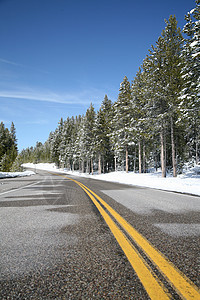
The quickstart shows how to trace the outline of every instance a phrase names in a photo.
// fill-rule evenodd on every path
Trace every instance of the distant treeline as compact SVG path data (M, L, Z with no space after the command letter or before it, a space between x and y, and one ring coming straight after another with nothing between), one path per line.
M25 162L55 162L57 166L85 172L92 172L98 169L99 173L114 170L129 170L145 172L150 168L157 168L161 166L164 178L167 170L171 170L174 176L181 171L185 162L199 163L200 123L200 23L200 1L197 0L195 8L185 17L186 23L183 29L178 28L175 16L170 16L161 35L144 60L131 84L126 76L120 86L117 102L112 103L106 95L99 110L95 112L93 105L88 108L85 115L68 118L65 120L61 119L55 131L50 133L48 140L43 144L38 142L35 147L27 148L21 152L20 157Z

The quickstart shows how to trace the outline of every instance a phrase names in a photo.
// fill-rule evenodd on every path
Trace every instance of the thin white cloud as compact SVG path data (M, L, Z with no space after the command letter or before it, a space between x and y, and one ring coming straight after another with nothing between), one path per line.
M50 72L36 68L29 66L14 62L6 59L0 58L0 63L2 63L10 65L17 67L29 69L34 71L39 72L46 74L51 74Z
M23 124L31 125L33 124L36 125L42 125L50 123L47 121L49 120L35 120L31 121L28 121Z
M64 104L81 104L83 105L91 103L91 102L96 103L101 103L101 100L102 102L104 96L104 92L97 89L93 89L85 90L79 92L65 93L57 93L49 91L39 91L31 89L23 90L24 89L20 90L16 90L14 91L10 90L6 90L0 91L0 98L17 99L21 99L37 101L41 101L57 103Z
M16 63L12 61L7 60L0 58L0 62L11 65L18 66L22 67L23 65Z

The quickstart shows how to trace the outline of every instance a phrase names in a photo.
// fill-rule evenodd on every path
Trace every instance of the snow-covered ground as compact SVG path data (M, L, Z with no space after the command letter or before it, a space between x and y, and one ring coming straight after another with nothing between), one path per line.
M30 176L36 174L32 171L25 171L23 172L0 172L0 179L5 178L10 178L19 177Z
M165 178L162 178L160 171L154 173L140 174L131 172L127 173L123 172L114 172L106 174L100 174L88 175L90 174L69 171L65 169L57 169L55 164L34 164L24 164L24 167L28 168L32 168L35 170L40 169L44 170L60 172L66 174L70 174L78 176L84 177L101 180L115 182L152 188L171 191L191 194L200 196L200 165L195 167L187 170L184 175L179 175L175 178L169 175Z

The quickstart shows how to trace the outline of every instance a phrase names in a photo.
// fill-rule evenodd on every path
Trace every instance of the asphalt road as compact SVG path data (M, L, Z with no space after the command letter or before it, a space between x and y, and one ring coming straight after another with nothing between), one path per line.
M153 274L152 282L149 289L154 283L165 287L166 294L173 299L184 299L178 287L178 280L174 277L174 283L167 279L167 271L162 271L158 263L160 253L174 270L196 291L196 287L200 288L200 257L199 253L200 239L200 197L136 187L70 176L51 174L44 171L37 171L37 175L22 178L4 179L0 181L0 235L1 239L0 280L0 299L141 299L160 298L148 290L151 274ZM149 252L144 253L142 244L129 237L124 239L123 236L129 231L122 227L126 220L131 227L151 245ZM140 263L144 261L150 271L148 275L134 266L136 259L131 262L126 251L126 241L130 238L131 250L138 255ZM109 206L125 220L121 224L116 221ZM101 204L104 214L99 212L98 206L102 199L107 204ZM200 299L198 292L190 299ZM155 249L155 259L151 256ZM70 179L78 180L80 185ZM121 237L117 236L119 230Z

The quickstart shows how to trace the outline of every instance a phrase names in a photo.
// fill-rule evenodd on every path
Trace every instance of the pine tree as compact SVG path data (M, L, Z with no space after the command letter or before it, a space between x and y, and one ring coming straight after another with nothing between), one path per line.
M12 144L11 148L9 152L10 152L10 158L12 162L14 162L18 154L17 144L16 131L14 123L12 122L10 130L11 140L12 138Z
M88 107L85 115L82 119L82 121L80 125L79 135L80 135L79 139L80 151L80 155L82 163L82 171L84 171L84 165L86 160L86 172L88 173L92 172L93 174L93 161L95 154L95 120L96 116L95 112L94 107L91 102L89 109Z
M82 129L84 116L79 115L78 118L76 115L75 122L75 133L76 135L74 145L74 155L73 155L75 163L77 164L77 170L78 168L80 172L82 168L82 173L83 171L84 173L84 160L81 154L82 150L82 144L81 146L82 136ZM82 163L82 167L81 166Z
M21 155L18 155L15 160L14 163L13 163L10 171L13 172L22 172L23 170L22 163L23 165L23 160Z
M170 125L171 145L171 157L173 169L173 176L176 176L177 171L176 164L176 151L175 147L176 133L176 122L179 115L180 94L183 84L182 73L182 61L181 54L183 39L180 28L177 28L177 22L175 16L170 16L169 21L166 21L166 26L158 40L155 47L152 46L152 50L150 51L151 73L152 77L151 81L153 85L153 96L151 100L151 111L152 119L154 119L154 123L160 130L161 152L161 156L162 174L164 178L166 175L165 165L166 163L166 132L168 129L168 125Z
M132 114L131 92L130 88L130 84L127 77L125 76L122 83L120 85L119 93L117 102L115 102L114 107L114 116L113 121L114 131L112 136L112 140L114 145L114 149L117 154L118 152L119 157L121 153L121 157L123 165L124 167L124 153L125 151L126 171L127 173L128 171L128 147L129 145L132 141L132 137L130 127L130 121Z
M1 123L0 126L0 170L3 171L10 171L11 167L17 156L17 145L16 132L13 122L11 126L11 131L9 131L7 127L6 129L2 121Z
M182 112L182 118L185 122L187 142L189 149L189 156L195 157L196 164L198 163L199 159L200 130L200 1L198 0L196 2L196 7L189 12L185 17L186 23L182 31L188 36L185 39L185 43L182 54L185 64L183 69L184 87L182 91L181 98L180 108Z
M141 173L142 171L142 143L143 145L143 172L147 172L146 171L146 142L148 134L147 131L147 117L148 113L145 106L147 99L146 87L147 85L145 81L144 72L141 72L141 71L140 67L138 71L134 80L131 87L132 107L131 130L134 142L134 144L138 143L138 153L139 173Z
M98 155L98 170L100 175L102 171L102 164L103 166L103 172L105 172L105 165L107 168L107 172L109 168L109 164L111 167L113 156L111 152L111 144L110 140L111 126L111 116L112 104L111 100L109 100L107 95L105 95L104 99L98 112L97 113L95 125L95 148L96 152Z
M49 137L50 149L51 157L51 161L55 163L57 167L60 167L61 159L60 153L61 149L61 140L63 128L63 119L62 117L58 124L58 126L55 131L50 133Z
M87 154L87 172L91 173L90 172L90 168L93 175L93 161L95 153L95 120L96 116L94 108L92 104L92 102L90 106L88 109L87 109L85 117L84 129L85 133L85 146ZM90 158L90 162L89 160Z
M16 131L14 123L12 121L11 125L10 132L13 143L15 146L17 151L17 144Z
M5 142L6 136L4 123L2 121L0 124L0 159L1 159L3 155L4 155L6 151Z
M165 29L162 33L162 37L164 41L164 48L165 54L164 68L166 80L168 84L166 91L168 103L168 111L171 129L171 136L172 158L173 172L173 176L176 177L177 173L176 159L175 138L175 123L178 117L179 111L179 102L180 104L179 98L180 94L183 84L182 75L181 77L182 65L183 63L181 57L181 52L183 43L183 39L180 28L177 28L177 21L175 16L170 16L169 21L165 21L167 25Z
M81 170L83 174L85 171L85 162L87 158L87 154L86 141L85 127L86 117L83 115L81 119L80 125L79 127L78 136L76 142L76 150L79 155L79 159L81 166Z

